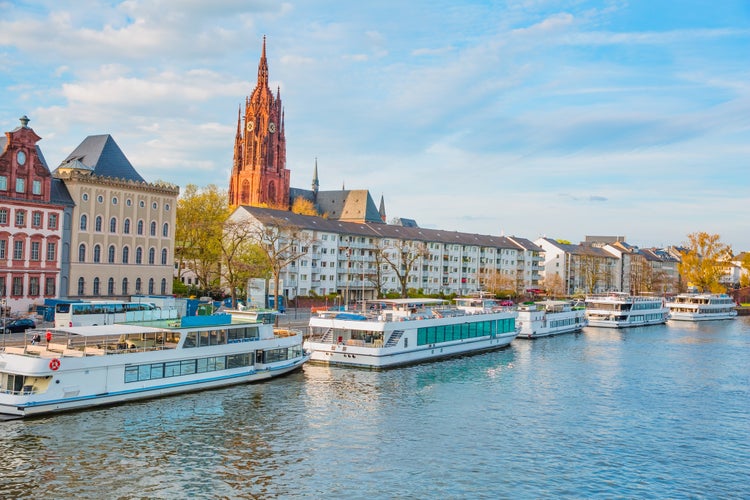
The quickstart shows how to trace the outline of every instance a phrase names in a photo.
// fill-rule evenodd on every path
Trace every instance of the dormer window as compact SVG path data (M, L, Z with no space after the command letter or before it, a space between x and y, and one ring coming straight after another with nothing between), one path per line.
M25 191L25 179L20 178L16 178L16 192L19 193L24 193Z
M35 195L40 195L42 192L42 185L40 180L34 180L32 184L32 193Z
M7 176L4 176L0 175L0 190L5 191L7 191Z

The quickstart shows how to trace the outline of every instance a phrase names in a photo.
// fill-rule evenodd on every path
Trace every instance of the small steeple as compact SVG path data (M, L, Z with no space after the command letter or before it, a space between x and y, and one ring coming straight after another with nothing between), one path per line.
M382 221L386 223L386 213L384 199L383 195L381 193L381 198L380 202L379 213Z
M317 195L319 191L319 182L318 173L317 156L315 159L314 173L312 181L312 187L313 195L314 199L317 199Z

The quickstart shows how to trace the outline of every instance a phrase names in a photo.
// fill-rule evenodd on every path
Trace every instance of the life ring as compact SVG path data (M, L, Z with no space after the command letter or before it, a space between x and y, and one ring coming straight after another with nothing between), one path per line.
M54 371L58 370L60 368L61 364L60 360L56 358L54 358L50 360L49 364L49 368Z

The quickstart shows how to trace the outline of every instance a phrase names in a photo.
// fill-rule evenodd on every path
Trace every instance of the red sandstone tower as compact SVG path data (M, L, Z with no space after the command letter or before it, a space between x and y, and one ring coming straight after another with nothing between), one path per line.
M275 98L268 85L268 69L266 57L266 45L264 36L262 51L258 69L258 81L252 93L245 101L244 127L239 109L234 154L234 160L229 189L229 201L232 206L244 205L263 206L289 210L290 172L286 167L286 147L284 131L284 115L278 87Z

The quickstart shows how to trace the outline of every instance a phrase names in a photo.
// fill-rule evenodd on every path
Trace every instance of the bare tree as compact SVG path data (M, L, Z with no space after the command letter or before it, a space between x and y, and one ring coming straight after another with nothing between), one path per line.
M551 273L546 275L540 284L545 291L548 296L555 297L561 297L566 295L563 280L559 274L555 273Z
M428 248L424 242L420 242L400 240L395 240L391 245L382 245L380 256L390 267L394 272L401 285L401 297L407 298L409 276L412 270L412 265L417 262L420 258L425 258L429 256Z
M593 255L579 255L579 266L580 274L586 293L591 293L595 291L598 283L604 283L606 280L604 263L601 258Z
M225 285L229 287L232 301L232 307L236 307L237 301L237 290L244 290L249 278L267 275L270 268L266 255L258 244L254 241L255 228L252 222L248 220L227 220L224 225L224 230L220 248L222 257L221 274Z
M516 288L516 274L510 275L504 274L495 269L492 269L481 272L480 278L483 289L496 295L505 294L515 295L517 293Z

